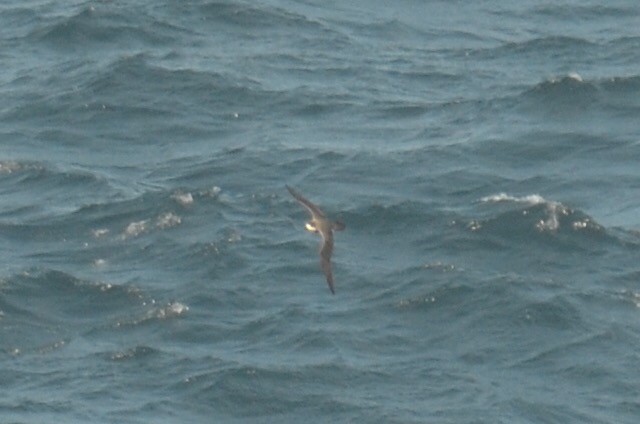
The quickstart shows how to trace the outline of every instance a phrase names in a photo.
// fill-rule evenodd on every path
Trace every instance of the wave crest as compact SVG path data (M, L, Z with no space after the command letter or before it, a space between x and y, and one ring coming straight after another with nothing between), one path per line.
M533 229L540 233L572 233L579 232L595 234L605 234L605 229L586 214L578 210L573 209L559 202L548 200L537 194L533 194L521 196L514 196L504 193L499 193L481 198L480 202L487 204L505 204L509 209L490 219L470 221L468 228L473 231L482 230L513 233L517 229L515 234L528 232ZM519 209L514 210L511 205L519 206Z

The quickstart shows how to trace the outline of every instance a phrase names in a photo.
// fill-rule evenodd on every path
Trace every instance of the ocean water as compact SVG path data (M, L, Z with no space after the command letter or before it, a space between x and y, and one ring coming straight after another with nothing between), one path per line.
M634 0L496 1L358 1L272 0L98 1L6 0L0 10L0 423L297 423L304 422L417 423L637 423L640 417L640 4ZM306 214L284 187L290 184L347 227L336 235L333 260L336 294L331 296L318 262L318 237L303 230Z

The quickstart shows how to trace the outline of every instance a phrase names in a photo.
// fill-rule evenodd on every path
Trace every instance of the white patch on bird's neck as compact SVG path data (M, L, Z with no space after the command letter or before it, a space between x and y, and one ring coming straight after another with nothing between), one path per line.
M316 226L309 222L306 222L305 225L306 230L307 230L311 232L317 232L317 230Z

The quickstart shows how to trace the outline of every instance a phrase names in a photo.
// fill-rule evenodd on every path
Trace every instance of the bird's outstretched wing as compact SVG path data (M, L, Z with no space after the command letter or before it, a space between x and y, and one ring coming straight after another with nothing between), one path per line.
M314 204L292 188L286 184L287 189L294 198L307 209L312 216L313 219L321 218L325 217L324 213Z
M312 229L320 234L322 238L322 243L320 247L320 256L321 266L330 290L332 294L335 294L334 282L333 277L331 261L331 256L333 252L334 243L333 238L333 230L343 230L345 225L339 222L333 223L329 222L322 211L315 205L292 188L286 185L287 189L294 198L308 210L311 215L313 223Z
M330 261L333 250L333 237L330 232L327 234L321 234L323 240L320 251L321 267L324 273L331 292L335 295L335 291L333 281L332 267Z

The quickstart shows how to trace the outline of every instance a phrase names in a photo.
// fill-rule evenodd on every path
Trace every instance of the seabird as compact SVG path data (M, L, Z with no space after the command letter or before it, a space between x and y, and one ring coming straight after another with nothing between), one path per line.
M343 222L337 221L333 222L326 218L325 214L314 204L286 184L287 189L296 200L307 209L311 216L311 220L305 223L305 229L311 232L319 233L322 238L322 242L320 250L321 267L324 273L331 292L335 295L332 270L330 259L333 251L334 242L333 237L333 231L339 231L344 230L345 226Z

